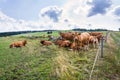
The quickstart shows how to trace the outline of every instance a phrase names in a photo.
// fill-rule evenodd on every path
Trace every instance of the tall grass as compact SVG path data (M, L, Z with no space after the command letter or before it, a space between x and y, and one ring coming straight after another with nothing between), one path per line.
M109 43L105 43L104 52L104 58L100 61L98 66L99 70L98 75L99 73L98 78L101 80L105 80L103 79L108 80L119 80L120 79L119 74L120 76L120 70L119 69L120 65L118 64L119 60L119 58L118 54L120 54L118 51L119 46L116 45L117 39L115 39L119 37L114 35L116 34L113 32L112 31L108 37L108 41L107 42Z
M115 59L116 59L118 65L120 65L120 33L113 33L115 34L111 34L111 36L113 39L116 45L116 50L115 51L116 55Z
M54 65L53 69L54 67L53 74L53 75L57 77L61 80L75 80L76 78L75 74L79 72L75 69L78 69L72 65L70 59L69 61L69 56L64 53L65 52L59 51L58 53L60 54L56 55L58 56L53 59Z
M89 76L90 71L93 60L89 60L87 56L85 55L89 53L90 52L86 53L81 51L82 52L67 51L66 51L63 49L59 49L57 56L54 58L53 57L53 61L54 65L53 70L51 74L53 76L58 78L58 80L87 80Z

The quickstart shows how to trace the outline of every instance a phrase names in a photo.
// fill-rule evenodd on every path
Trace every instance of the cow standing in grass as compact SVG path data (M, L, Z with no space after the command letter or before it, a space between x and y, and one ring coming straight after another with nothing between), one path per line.
M76 44L79 45L79 46L84 48L84 50L88 50L89 44L89 40L90 34L86 32L83 32L83 33L76 35L75 34L74 41L78 43Z
M98 40L96 36L90 36L89 39L89 44L90 44L95 48L99 47L98 46Z
M101 32L90 32L89 34L92 36L96 36L96 39L97 37L99 44L102 37L103 37L103 33Z
M67 40L73 41L73 40L75 33L71 32L67 32L65 33L61 32L59 33L62 38L62 39Z

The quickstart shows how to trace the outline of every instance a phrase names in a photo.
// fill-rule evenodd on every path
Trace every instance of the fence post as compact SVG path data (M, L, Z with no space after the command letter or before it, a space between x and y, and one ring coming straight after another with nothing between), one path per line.
M104 38L102 36L101 41L101 58L103 58L103 48Z

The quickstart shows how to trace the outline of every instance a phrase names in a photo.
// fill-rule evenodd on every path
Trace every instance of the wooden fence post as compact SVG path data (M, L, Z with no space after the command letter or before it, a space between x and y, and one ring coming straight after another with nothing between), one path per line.
M104 37L102 37L101 40L101 58L103 58L103 49Z

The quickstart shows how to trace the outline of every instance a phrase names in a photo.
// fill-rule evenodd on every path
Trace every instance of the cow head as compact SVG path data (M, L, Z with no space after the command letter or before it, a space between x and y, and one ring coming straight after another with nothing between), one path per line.
M25 39L23 42L24 47L27 43L27 41Z
M9 48L13 48L13 47L12 43L9 47Z
M44 40L41 40L40 43L43 44L44 42Z

